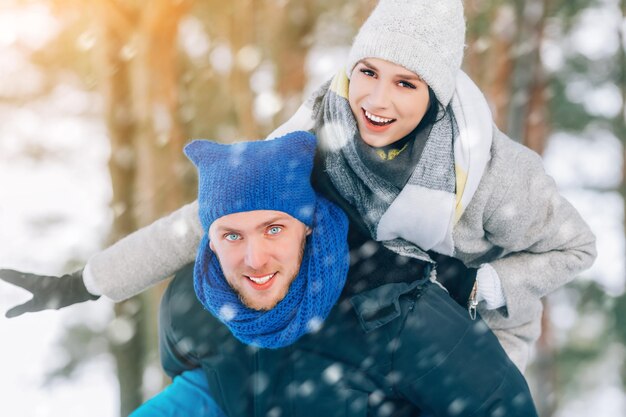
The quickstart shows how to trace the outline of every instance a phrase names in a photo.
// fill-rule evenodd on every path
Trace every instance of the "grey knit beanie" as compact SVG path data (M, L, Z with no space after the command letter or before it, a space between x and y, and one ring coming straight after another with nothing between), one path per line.
M437 98L444 106L449 103L454 91L457 72L460 68L464 49L465 25L462 0L381 0L361 28L353 43L346 68L349 76L357 62L365 58L380 58L397 64L419 75L433 90Z

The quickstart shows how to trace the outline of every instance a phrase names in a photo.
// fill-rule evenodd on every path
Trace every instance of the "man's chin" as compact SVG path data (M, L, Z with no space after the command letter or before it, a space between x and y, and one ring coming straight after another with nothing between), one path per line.
M273 305L263 306L258 306L250 305L246 304L247 307L256 311L262 312L266 312L271 310L279 303L274 303Z
M245 297L240 294L240 299L245 306L251 309L258 311L269 311L276 307L286 296L286 291L283 295L276 299L265 302L252 301Z

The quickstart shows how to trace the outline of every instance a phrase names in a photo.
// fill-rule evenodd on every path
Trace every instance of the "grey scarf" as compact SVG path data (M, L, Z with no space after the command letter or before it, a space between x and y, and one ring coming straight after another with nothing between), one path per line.
M433 245L427 245L429 241L450 241L449 250L438 250L451 255L451 226L455 200L455 175L453 141L457 131L452 111L440 111L427 139L422 155L403 190L399 191L364 164L357 153L357 141L361 140L355 119L345 94L343 94L338 76L319 89L310 99L309 105L315 124L313 130L317 135L324 162L324 168L339 193L359 212L374 239L381 241L390 249L402 255L428 260L428 256L423 250L438 249ZM415 200L420 197L428 198L433 193L438 195L439 201L432 201L436 206L443 201L446 206L448 216L437 207L437 211L443 220L437 228L431 228L430 233L438 234L417 242L411 238L420 233L397 233L398 222L407 219L396 219L390 225L380 222L394 212L412 212L411 207L427 205L430 201ZM420 220L433 223L431 219Z

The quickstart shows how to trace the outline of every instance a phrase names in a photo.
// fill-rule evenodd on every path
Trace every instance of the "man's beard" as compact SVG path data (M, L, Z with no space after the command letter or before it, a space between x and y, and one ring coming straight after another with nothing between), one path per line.
M233 287L227 278L226 281L230 287L244 305L249 308L258 311L268 311L274 308L279 303L284 299L290 290L293 283L297 277L301 268L302 261L306 244L306 235L301 242L298 261L294 272L289 274L289 283L285 291L271 306L259 308L252 307L253 303L250 302L238 289ZM219 262L219 256L218 259ZM221 268L221 262L220 265Z

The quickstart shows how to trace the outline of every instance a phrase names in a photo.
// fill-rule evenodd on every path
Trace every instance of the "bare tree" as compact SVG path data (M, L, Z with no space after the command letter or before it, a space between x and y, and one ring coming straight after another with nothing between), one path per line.
M184 185L181 177L182 150L184 134L178 119L177 29L179 20L190 8L192 1L157 0L146 7L140 2L116 0L98 0L90 3L89 11L98 29L99 43L98 67L102 68L100 84L105 102L105 113L111 145L110 171L113 191L112 207L114 218L110 241L115 241L181 205ZM157 290L115 306L115 323L132 328L131 337L116 337L115 326L112 333L111 347L116 361L120 386L120 414L126 416L142 403L143 374L148 360L155 357L155 345L156 311L161 293Z

